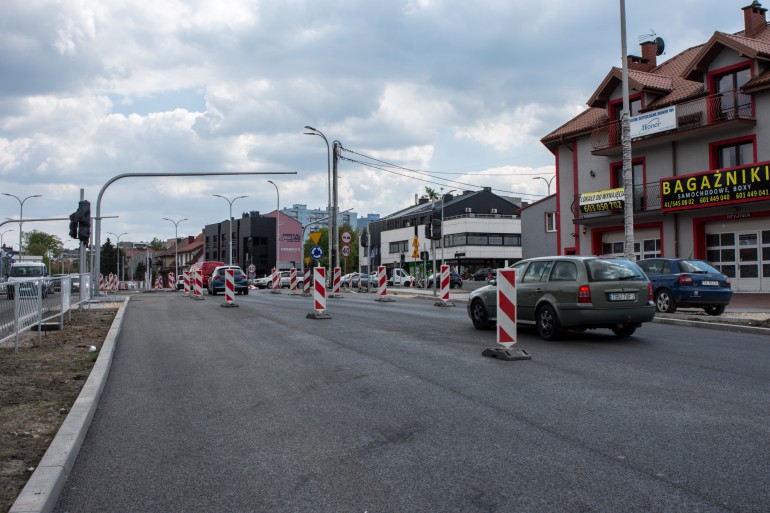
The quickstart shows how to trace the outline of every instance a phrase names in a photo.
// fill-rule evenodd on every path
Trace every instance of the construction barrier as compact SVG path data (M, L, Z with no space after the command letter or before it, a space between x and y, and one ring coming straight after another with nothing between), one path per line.
M272 293L280 293L281 285L281 272L274 268L272 270Z
M194 285L192 297L200 300L204 299L203 294L203 279L202 270L196 270L194 273Z
M316 319L328 319L332 318L326 313L326 286L325 267L314 267L314 282L313 286L314 292L314 312L307 314L307 318Z
M219 306L228 307L234 307L239 306L234 303L235 295L235 291L234 274L235 270L232 268L227 268L225 271L225 303Z
M311 269L309 268L305 268L304 270L303 293L305 295L310 295L311 279Z
M189 272L185 271L184 270L183 274L184 294L189 296L190 290L190 276Z
M298 280L297 279L297 272L296 268L292 267L290 270L290 290L292 293L296 293Z
M335 297L340 295L341 289L341 267L334 267L333 272L333 282L332 293Z
M524 350L511 348L517 341L517 314L516 279L515 270L508 268L497 269L497 343L504 348L486 348L481 355L508 361L517 360L531 360L531 355Z
M175 290L176 290L176 277L175 273L171 272L168 275L168 284L170 289Z
M99 290L101 291L105 291L105 285L103 273L102 275L100 272L99 277Z
M108 289L111 291L115 292L117 289L116 276L112 273L110 273L108 277Z
M378 284L378 298L374 301L386 302L395 301L394 299L387 297L387 275L385 266L378 266L377 278Z
M154 288L156 290L161 290L163 289L162 285L162 281L160 276L157 276L155 281Z

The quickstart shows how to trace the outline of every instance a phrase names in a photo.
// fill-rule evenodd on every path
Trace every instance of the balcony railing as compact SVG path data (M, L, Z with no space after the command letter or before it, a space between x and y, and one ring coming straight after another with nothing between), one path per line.
M633 197L635 213L641 212L656 211L660 210L660 182L634 186ZM578 193L574 198L572 206L573 215L574 219L587 219L603 217L622 214L623 210L609 210L585 214L580 211L580 196Z
M673 132L680 132L702 127L713 125L736 119L753 120L753 113L751 96L737 91L729 91L724 93L713 95L676 105L677 128L672 131L646 136L643 139L655 137ZM591 132L590 141L595 151L607 149L621 144L622 126L620 121L615 121L595 129Z

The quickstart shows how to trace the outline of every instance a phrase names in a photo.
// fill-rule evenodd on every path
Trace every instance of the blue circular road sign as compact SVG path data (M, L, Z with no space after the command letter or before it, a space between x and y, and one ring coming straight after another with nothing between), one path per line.
M316 245L311 248L310 252L310 256L315 260L319 260L323 258L325 253L324 254L324 250L320 245Z

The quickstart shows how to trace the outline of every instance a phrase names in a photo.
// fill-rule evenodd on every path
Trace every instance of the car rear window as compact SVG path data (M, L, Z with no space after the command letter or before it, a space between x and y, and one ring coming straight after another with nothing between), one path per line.
M644 280L646 277L640 268L634 263L625 259L597 259L595 260L588 260L586 263L590 281L609 281L639 279Z
M705 261L697 260L684 260L680 261L681 272L694 273L704 273L702 272L721 274L719 271Z

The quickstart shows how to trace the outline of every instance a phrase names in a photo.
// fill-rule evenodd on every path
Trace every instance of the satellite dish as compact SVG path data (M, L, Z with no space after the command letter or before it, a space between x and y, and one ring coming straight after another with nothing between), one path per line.
M656 56L659 56L663 54L665 49L665 45L664 40L660 37L656 37L654 41L655 41L657 49L656 50Z

